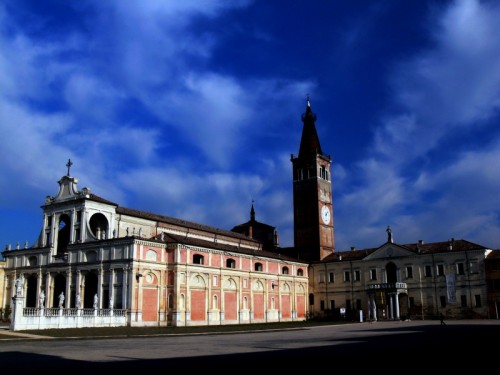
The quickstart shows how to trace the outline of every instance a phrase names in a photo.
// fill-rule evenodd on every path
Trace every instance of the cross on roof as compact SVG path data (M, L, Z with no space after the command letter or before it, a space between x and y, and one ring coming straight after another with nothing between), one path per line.
M71 161L71 159L68 159L68 162L66 163L67 169L68 167L67 176L70 176L70 169L73 164Z

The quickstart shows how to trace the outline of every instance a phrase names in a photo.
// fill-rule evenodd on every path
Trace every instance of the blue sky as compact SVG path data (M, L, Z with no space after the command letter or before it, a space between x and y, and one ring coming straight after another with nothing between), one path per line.
M386 227L390 225L397 243L446 241L450 238L465 239L494 249L500 246L500 2L471 0L455 1L332 1L217 1L213 0L43 1L6 0L0 4L0 240L4 245L36 241L42 224L42 208L46 196L57 194L59 180L67 171L65 165L69 157L74 163L70 174L79 179L78 187L127 207L175 217L225 229L249 221L252 199L258 221L277 227L281 246L293 246L292 174L290 156L298 153L302 126L301 117L309 94L323 151L332 156L332 169L336 251L379 246L386 241Z

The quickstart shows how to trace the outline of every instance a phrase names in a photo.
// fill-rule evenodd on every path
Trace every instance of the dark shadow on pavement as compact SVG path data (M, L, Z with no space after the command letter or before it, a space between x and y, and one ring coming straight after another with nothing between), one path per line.
M56 356L49 356L12 351L0 353L0 365L2 369L19 373L53 374L59 371L70 371L70 374L89 374L123 370L128 372L136 371L140 374L153 369L168 372L174 370L213 370L219 373L235 373L239 371L276 371L281 374L285 371L299 371L316 372L323 368L328 372L365 370L375 372L411 372L424 370L432 373L439 370L448 371L463 371L473 364L486 366L492 355L498 356L498 350L494 344L500 335L500 325L463 325L457 324L442 326L438 324L414 327L410 333L407 329L393 329L394 333L360 337L342 340L332 339L332 344L305 348L281 350L266 350L250 353L147 360L135 360L99 362L67 360ZM378 332L375 328L369 332Z

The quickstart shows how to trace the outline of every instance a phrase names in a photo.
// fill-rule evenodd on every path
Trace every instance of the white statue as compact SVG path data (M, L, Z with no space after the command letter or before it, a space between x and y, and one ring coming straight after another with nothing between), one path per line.
M45 294L43 290L42 289L39 295L39 307L42 308L44 307L45 298Z
M81 305L81 298L80 293L77 293L76 296L76 305L75 307L79 309Z
M94 296L93 305L94 309L97 309L98 303L98 297L97 292Z
M17 296L22 296L22 292L23 284L22 275L19 275L15 282L16 297Z
M58 298L59 298L59 308L63 308L65 297L63 292L61 292Z

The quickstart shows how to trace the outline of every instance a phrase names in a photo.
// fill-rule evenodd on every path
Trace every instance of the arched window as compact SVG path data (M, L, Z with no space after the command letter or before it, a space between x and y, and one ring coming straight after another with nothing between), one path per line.
M255 264L255 271L263 271L263 267L262 263L258 263L260 262L256 263Z
M235 263L236 263L234 259L227 259L226 262L226 267L229 268L235 268Z
M297 276L303 276L304 273L302 269L300 267L297 271Z
M98 239L107 239L106 235L108 228L108 221L106 217L101 213L97 213L92 215L89 221L89 225L92 233L95 238Z
M285 266L285 267L282 268L282 274L289 274L289 268Z
M70 217L66 214L62 214L59 218L58 228L57 253L60 256L67 252L67 247L70 242L71 222Z

